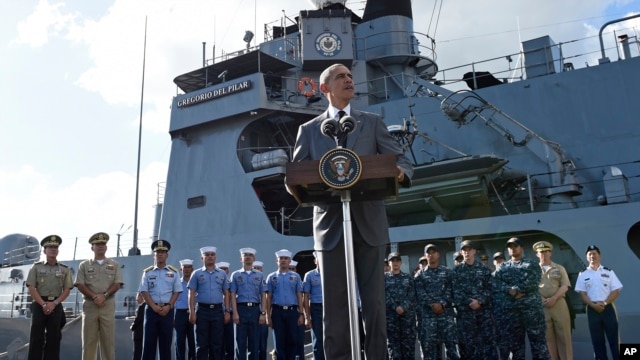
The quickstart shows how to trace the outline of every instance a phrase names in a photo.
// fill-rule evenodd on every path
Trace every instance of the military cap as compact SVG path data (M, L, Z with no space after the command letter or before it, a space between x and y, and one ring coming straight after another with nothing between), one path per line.
M107 243L109 239L109 235L103 232L98 232L90 237L89 239L89 243L93 245L96 244L105 244Z
M434 251L439 252L439 250L437 246L433 244L427 244L424 249L424 250L425 255L427 253L429 249L433 249Z
M252 248L242 248L239 250L241 254L250 254L254 255L256 254L256 250Z
M297 261L293 260L291 260L290 263L290 267L297 267L298 263Z
M501 252L496 252L495 254L494 252L493 259L495 260L497 258L501 258L505 259L505 257L503 253Z
M397 252L393 252L389 254L387 258L387 261L391 261L395 259L402 260L400 254Z
M164 240L156 240L151 244L151 248L153 252L160 251L169 251L171 247L170 243L168 241Z
M276 257L287 257L291 258L292 254L291 251L290 251L286 249L282 249L275 252Z
M459 261L463 259L463 255L459 252L457 251L453 253L453 258L454 260L458 260Z
M191 259L182 259L184 260L180 260L179 262L181 266L190 265L192 266L193 264L193 260Z
M553 245L550 243L546 241L538 241L540 242L536 242L533 246L533 250L537 251L538 252L542 252L549 251L553 250Z
M488 260L488 256L486 255L481 255L480 258L482 260Z
M62 243L62 239L59 236L55 235L50 235L46 237L40 242L41 246L45 248L50 247L57 247Z
M461 242L460 249L462 249L466 247L471 247L469 248L475 249L475 246L474 246L472 241L470 240L465 240Z
M218 268L224 268L229 269L230 265L230 263L226 262L218 262L217 265Z
M200 250L201 254L204 254L209 252L216 253L217 253L217 248L213 246L204 246L206 247L201 247Z
M590 251L597 251L600 255L600 249L595 245L589 245L586 250L585 254L589 252Z
M428 263L428 259L426 255L423 255L419 260L420 263L424 261L427 261Z
M511 244L515 244L520 246L524 246L523 245L520 239L516 237L512 237L507 241L506 246L507 247Z
M262 261L254 261L253 266L256 267L262 267L264 265Z

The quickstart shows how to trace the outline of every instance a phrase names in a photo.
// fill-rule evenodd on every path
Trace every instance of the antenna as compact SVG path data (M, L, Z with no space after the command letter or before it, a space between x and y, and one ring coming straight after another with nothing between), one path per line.
M120 240L121 236L127 232L128 232L128 230L132 228L132 225L129 225L123 232L124 223L123 223L117 233L117 242L116 257L123 256L120 246Z

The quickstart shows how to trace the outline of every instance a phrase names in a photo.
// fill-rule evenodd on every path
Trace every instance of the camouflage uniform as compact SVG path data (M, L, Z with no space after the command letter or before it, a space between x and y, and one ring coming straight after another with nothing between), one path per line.
M509 358L511 344L509 342L509 335L506 326L508 324L509 320L505 313L505 307L509 297L508 293L500 290L495 275L495 270L492 274L492 310L495 328L496 343L500 357L500 359L505 360Z
M447 359L459 359L458 353L456 347L456 328L453 304L452 282L453 274L451 269L441 265L435 268L425 267L414 277L418 311L421 315L421 319L419 319L420 327L418 330L418 334L424 359L440 359L439 345L444 343L447 353ZM444 313L439 315L435 314L430 305L438 302L444 306Z
M491 285L491 272L488 267L474 260L472 266L464 262L453 268L453 290L454 300L458 313L458 340L465 345L460 348L460 354L463 359L498 359L494 333L494 326L492 314ZM480 309L474 310L469 307L470 299L476 299L481 305Z
M502 264L495 272L496 290L506 294L505 317L510 319L503 324L509 336L510 349L514 359L525 359L525 332L529 339L533 360L540 359L550 359L546 341L545 332L546 326L541 297L538 288L542 274L539 264L523 257L520 261L509 260ZM519 293L525 293L519 300L507 293L513 288Z
M406 273L394 274L388 271L385 275L385 279L387 334L387 346L389 359L398 360L413 360L415 356L416 327L415 306L415 297L414 282L410 275ZM397 314L396 309L399 305L405 310L401 316Z

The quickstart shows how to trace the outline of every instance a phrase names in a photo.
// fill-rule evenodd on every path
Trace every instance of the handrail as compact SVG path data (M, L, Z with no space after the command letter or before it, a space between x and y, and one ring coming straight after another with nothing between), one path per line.
M605 56L605 52L603 40L602 35L603 32L606 27L611 24L621 22L635 18L636 18L640 17L640 14L635 14L637 15L633 15L626 17L614 20L607 22L600 28L599 35L599 39L601 51L601 55L602 57L603 58L599 59L599 64L607 63L610 62L609 58Z

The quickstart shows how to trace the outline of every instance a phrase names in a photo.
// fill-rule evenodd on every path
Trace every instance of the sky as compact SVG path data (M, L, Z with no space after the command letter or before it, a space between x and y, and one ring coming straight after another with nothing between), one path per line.
M149 253L159 186L166 179L171 143L168 131L171 101L178 91L172 79L202 66L204 41L206 60L217 56L244 48L243 36L248 29L256 34L251 46L263 41L264 25L279 25L284 15L292 19L303 9L314 9L314 0L111 0L97 1L75 0L0 0L0 237L20 232L40 239L55 233L63 238L60 259L82 259L91 256L88 237L101 230L111 235L107 256L116 256L116 239L120 233L120 249L125 256L132 246L138 157L138 139L141 134L138 214L137 221L139 245L143 253ZM437 64L443 69L519 52L521 41L549 34L556 43L595 36L604 22L640 12L640 0L539 0L535 2L504 0L413 0L414 30L436 39ZM606 29L623 29L630 35L640 32L640 23L636 20ZM361 16L365 1L347 0L347 6ZM143 62L146 22L147 35L143 93ZM595 65L600 54L594 54L587 62Z

